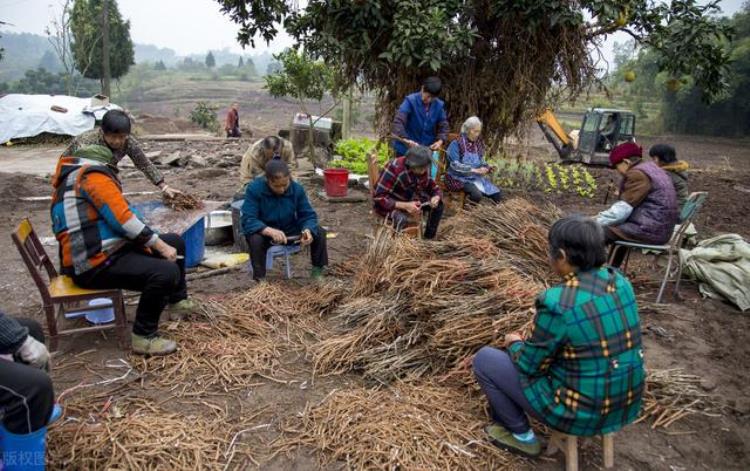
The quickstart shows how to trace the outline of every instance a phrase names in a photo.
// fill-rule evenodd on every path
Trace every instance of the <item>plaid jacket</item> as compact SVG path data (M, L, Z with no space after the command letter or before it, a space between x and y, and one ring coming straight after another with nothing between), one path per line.
M138 141L131 134L127 139L123 148L119 150L112 150L114 156L118 163L125 155L130 157L136 167L155 185L159 185L164 179L161 173L151 161L145 155ZM98 145L109 147L104 139L101 128L96 128L85 132L75 137L70 143L63 153L62 156L72 156L77 150L92 145Z
M588 436L613 432L636 419L639 413L645 381L640 326L637 305L631 284L620 272L610 267L604 267L568 277L567 282L545 290L537 300L537 312L531 337L524 342L515 342L509 348L510 354L520 374L523 391L531 406L547 424L562 432L579 436Z
M425 202L434 196L442 196L441 190L430 176L428 171L419 177L409 172L405 164L405 157L400 157L390 161L381 173L376 186L373 200L375 211L382 216L386 216L395 209L396 202L417 201Z
M60 245L61 272L68 275L80 275L104 263L117 251L129 243L150 247L158 240L157 234L144 224L131 209L122 194L120 183L112 170L98 162L75 157L62 157L59 162L56 174L53 179L54 192L51 213L53 231Z

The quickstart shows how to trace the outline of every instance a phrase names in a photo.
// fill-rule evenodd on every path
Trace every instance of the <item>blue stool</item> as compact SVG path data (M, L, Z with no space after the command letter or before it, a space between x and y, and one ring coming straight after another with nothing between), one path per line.
M266 270L271 270L273 267L274 258L283 256L285 261L285 270L286 278L289 280L292 276L291 266L289 258L290 255L301 251L301 246L297 244L295 245L274 245L269 248L266 255Z

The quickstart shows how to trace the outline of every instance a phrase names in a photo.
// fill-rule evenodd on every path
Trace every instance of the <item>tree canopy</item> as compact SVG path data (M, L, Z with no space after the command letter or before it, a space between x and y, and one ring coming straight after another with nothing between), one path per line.
M724 89L728 57L723 45L730 31L727 24L711 16L718 11L718 0L700 6L695 0L672 0L668 3L649 0L587 0L579 1L541 0L310 0L304 9L293 8L298 3L281 0L217 0L223 12L240 25L239 42L244 45L253 44L256 37L269 41L277 35L280 23L310 57L319 57L335 72L337 89L345 89L354 84L379 92L379 131L385 133L395 108L405 95L416 90L424 76L437 74L443 79L446 104L453 120L459 122L469 115L477 114L484 120L488 131L500 137L559 97L580 94L598 81L600 73L597 55L589 53L600 46L605 36L619 30L625 31L642 44L647 44L659 53L659 68L679 77L688 73L708 96L715 96Z
M639 100L649 99L659 102L661 106L661 124L666 132L730 136L745 136L750 134L750 97L747 92L750 88L750 3L746 3L740 11L727 21L727 25L734 30L734 35L726 45L725 50L730 59L728 73L723 77L726 85L722 93L715 96L711 102L707 104L702 90L693 74L672 75L660 69L660 54L651 47L643 48L620 63L616 74L616 79L628 72L633 73L636 79L623 90L637 108Z
M72 49L77 68L85 78L103 79L101 19L103 0L75 0L70 15L70 26L73 36ZM108 18L109 22L109 53L111 77L115 79L122 77L134 63L134 49L130 34L130 22L123 20L115 0L109 0Z
M205 65L209 68L213 68L216 64L215 58L212 52L210 51L209 51L206 56L205 61Z

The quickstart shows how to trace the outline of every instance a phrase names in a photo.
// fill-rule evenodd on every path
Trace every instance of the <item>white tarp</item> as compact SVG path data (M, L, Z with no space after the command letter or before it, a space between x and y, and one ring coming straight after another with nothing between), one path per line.
M750 310L750 244L737 234L726 234L702 241L692 250L680 250L680 260L684 267L684 271L693 278L699 281L699 290L703 295L714 298L724 298L736 305L742 311Z
M74 136L93 128L96 120L100 120L104 113L109 109L122 109L118 106L111 104L104 106L92 106L92 98L80 98L62 95L40 95L10 94L0 98L0 145L12 139L36 136L44 132L57 134ZM64 108L67 112L52 111L53 106Z

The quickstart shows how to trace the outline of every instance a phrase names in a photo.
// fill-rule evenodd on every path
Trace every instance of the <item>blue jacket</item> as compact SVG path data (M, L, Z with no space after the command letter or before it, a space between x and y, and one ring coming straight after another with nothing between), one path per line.
M283 195L275 195L268 186L266 176L261 176L253 180L246 188L244 201L241 212L241 221L243 234L250 235L269 227L283 231L287 235L298 235L305 229L309 229L315 237L318 232L318 223L317 214L310 204L304 189L299 183L293 181Z
M434 97L426 113L420 91L407 96L400 106L392 125L392 133L400 137L407 138L428 147L440 138L446 143L448 137L449 127L443 101ZM394 139L393 146L397 156L404 156L408 149L406 145Z

